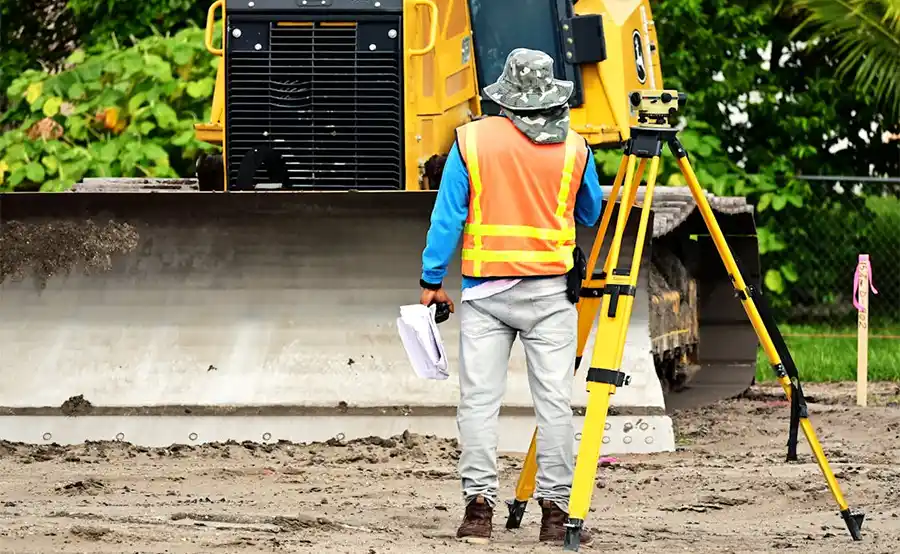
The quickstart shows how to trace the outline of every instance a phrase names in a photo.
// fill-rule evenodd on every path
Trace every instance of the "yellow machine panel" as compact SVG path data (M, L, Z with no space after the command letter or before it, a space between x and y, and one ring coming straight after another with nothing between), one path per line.
M571 119L573 128L586 137L591 145L618 145L629 137L629 109L627 101L628 92L639 89L653 89L663 87L656 32L647 0L581 0L575 4L575 11L577 15L599 14L603 15L603 29L607 52L607 59L597 64L581 66L581 74L584 81L585 101L583 105L572 110Z
M498 64L516 47L545 48L556 60L558 76L576 81L577 94L573 100L571 118L573 128L587 138L593 146L618 146L629 137L628 91L662 87L662 81L655 28L647 0L580 0L573 9L561 0L527 0L511 3L499 0L394 0L402 9L402 51L403 101L396 118L402 121L403 162L402 179L393 189L412 191L434 189L438 173L430 176L427 165L448 152L455 138L454 129L486 111L480 93L479 74L496 78ZM226 14L226 1L218 0L210 8L207 22L206 45L209 52L220 59L210 123L196 125L198 139L226 146L226 68L229 64L229 40L234 40L235 27ZM579 40L570 27L575 17L600 16L597 32L603 55L581 64L573 54ZM317 19L322 12L315 12L309 21L300 20L296 9L287 9L272 16L276 26L315 26L356 25L351 14L338 14L327 21ZM201 188L243 188L247 185L223 178L240 161L226 159L229 149L224 146L222 159L214 159L223 166L224 174L214 173L223 184ZM527 12L521 32L515 32L516 18L508 15L509 22L494 22L499 14L511 14L516 8ZM214 31L219 11L226 22L221 44L214 44ZM476 30L472 20L480 19ZM553 50L559 42L565 47ZM342 188L353 189L352 183Z
M447 153L455 139L454 129L480 114L471 29L467 0L412 0L406 2L404 18L405 55L405 145L405 190L416 190L437 187L437 183L425 183L425 163L433 156Z

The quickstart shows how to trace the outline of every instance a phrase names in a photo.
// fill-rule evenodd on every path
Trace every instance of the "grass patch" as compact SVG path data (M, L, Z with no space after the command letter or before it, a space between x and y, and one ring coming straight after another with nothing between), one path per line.
M797 366L802 381L811 382L823 382L856 381L857 349L856 327L828 328L806 325L781 325L780 330L785 336L785 341ZM900 336L900 325L873 327L870 332L868 359L868 380L873 381L900 381L900 340L887 338L882 339L872 338L872 335L891 335ZM757 382L774 381L774 376L765 354L760 347L757 359ZM789 336L791 335L827 335L825 336ZM828 335L852 335L848 337L826 336Z

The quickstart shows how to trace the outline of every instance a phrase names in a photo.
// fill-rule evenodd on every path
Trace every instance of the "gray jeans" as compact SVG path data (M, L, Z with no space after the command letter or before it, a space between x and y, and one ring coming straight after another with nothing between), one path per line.
M459 470L466 503L481 495L492 505L496 505L499 485L496 460L498 439L497 431L499 412L505 391L510 351L517 335L522 340L527 360L528 378L537 420L537 473L535 498L553 501L566 512L574 471L574 433L570 403L577 343L577 309L566 297L565 277L523 280L512 288L487 298L463 302L460 306L461 335L459 376L461 396L457 415L461 452Z

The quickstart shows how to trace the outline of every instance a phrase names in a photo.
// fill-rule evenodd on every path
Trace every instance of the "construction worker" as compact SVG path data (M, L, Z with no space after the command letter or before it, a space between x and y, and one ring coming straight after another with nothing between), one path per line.
M457 418L461 452L459 467L466 509L456 537L467 542L486 543L490 540L499 484L496 463L498 417L505 388L510 350L517 335L525 347L529 382L538 423L536 498L542 507L541 541L563 541L574 468L574 433L570 403L577 341L577 299L584 268L574 257L584 255L575 246L575 223L593 227L600 215L603 199L593 158L585 139L569 129L569 101L575 85L554 78L552 57L543 52L518 48L510 53L499 81L484 88L484 94L501 107L501 115L473 121L457 129L457 139L446 160L423 254L421 304L448 303L455 314L454 304L442 285L450 259L463 235L462 265L463 283L460 311L460 399ZM581 536L584 543L592 541L586 529Z

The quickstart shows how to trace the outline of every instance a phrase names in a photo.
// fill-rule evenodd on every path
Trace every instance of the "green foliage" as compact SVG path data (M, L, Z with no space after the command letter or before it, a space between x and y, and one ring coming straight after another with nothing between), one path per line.
M784 9L783 2L772 0L749 3L726 0L662 0L653 5L665 86L688 93L688 101L683 114L688 124L680 135L702 186L717 195L742 195L755 205L763 270L762 283L776 308L786 315L787 308L835 302L834 292L846 289L847 271L852 272L858 252L871 243L869 253L882 259L894 257L888 242L874 241L875 234L885 229L868 224L876 216L864 197L836 191L830 185L802 180L796 175L869 175L872 164L875 174L896 175L900 169L897 146L881 142L881 133L899 129L895 119L886 119L876 98L835 78L841 59L830 42L818 40L813 27L804 28L798 11ZM668 154L661 165L659 185L684 185L682 176ZM607 176L614 176L620 160L620 151L597 152L598 169ZM883 194L886 187L865 189L870 194ZM831 152L843 140L847 146L837 154ZM837 240L842 230L852 240Z
M55 75L33 70L24 72L7 90L11 106L0 122L14 123L15 129L0 136L0 187L19 189L64 190L86 176L142 176L173 177L188 174L191 163L200 150L212 147L195 140L193 124L207 120L215 79L216 60L207 53L203 44L203 30L191 27L171 37L151 36L127 48L111 48L98 55L88 55L78 49L66 60L70 68Z
M74 49L81 48L93 53L118 43L127 43L135 37L147 37L155 32L172 33L191 26L204 26L206 12L212 1L200 2L193 0L36 0L21 1L9 0L0 2L0 87L3 92L20 73L29 69L58 70L61 63ZM0 114L5 110L5 97L0 93Z
M832 43L840 61L836 68L836 78L848 78L861 94L873 94L877 103L885 107L895 120L900 114L900 12L900 0L793 0L793 6L801 11L806 18L795 33L811 30L815 38Z
M16 76L26 69L44 66L51 69L56 67L73 49L79 33L75 20L66 8L66 0L35 0L23 1L5 0L0 2L0 65L0 91L4 91ZM6 108L5 98L0 93L0 115Z
M835 77L839 59L828 42L815 43L812 29L796 30L802 21L795 11L784 10L781 1L737 2L726 0L662 0L653 6L660 46L665 86L689 93L685 114L690 125L681 135L702 185L716 194L744 195L756 205L764 283L776 308L827 302L835 290L844 290L848 269L851 274L864 237L851 241L827 241L840 229L852 229L855 222L873 217L864 198L833 190L828 184L804 181L796 175L869 175L872 164L875 174L896 175L900 169L897 146L881 142L882 132L899 130L896 120L886 120L873 96L858 91ZM846 140L846 148L836 155L830 151ZM678 184L670 172L662 183ZM746 114L743 118L731 118L737 111ZM884 191L873 188L866 191L876 195Z
M207 11L213 0L200 1L194 0L143 0L138 2L131 0L68 0L67 4L82 29L90 29L90 34L84 37L85 46L90 50L95 45L104 46L114 39L120 41L135 37L146 37L155 30L164 33L175 33L184 28L192 26L204 27Z

